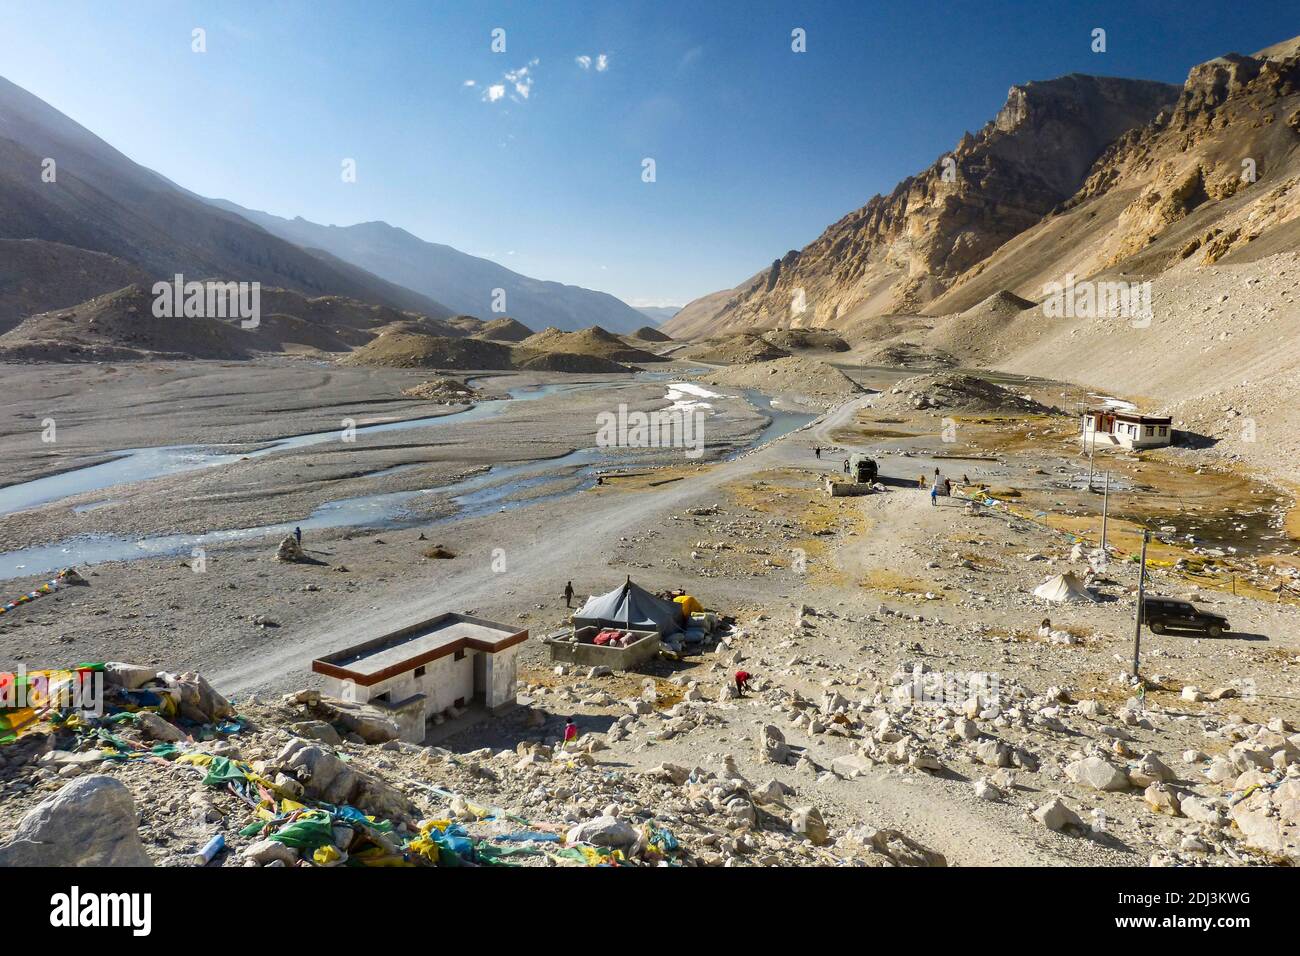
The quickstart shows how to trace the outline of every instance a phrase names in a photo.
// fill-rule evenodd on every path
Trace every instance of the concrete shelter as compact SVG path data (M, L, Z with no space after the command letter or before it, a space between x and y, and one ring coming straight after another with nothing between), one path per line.
M1088 409L1083 416L1082 440L1085 444L1104 445L1108 444L1131 449L1167 446L1172 442L1172 421L1170 417L1154 416L1108 408Z
M386 709L400 726L402 739L420 742L425 738L427 721L477 705L497 714L515 706L518 648L528 637L528 631L456 613L446 613L312 661L312 671L323 675L326 694Z

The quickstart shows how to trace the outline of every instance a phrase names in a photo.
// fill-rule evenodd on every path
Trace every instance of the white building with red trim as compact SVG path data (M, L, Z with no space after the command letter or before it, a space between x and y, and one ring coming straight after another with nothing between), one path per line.
M1172 419L1168 417L1147 415L1136 412L1111 408L1093 408L1083 414L1082 439L1085 446L1103 446L1108 445L1132 449L1138 449L1167 446L1172 442Z
M447 613L311 661L312 672L322 675L325 694L346 700L371 705L387 712L399 726L402 739L420 743L424 738L429 720L439 721L477 706L497 715L516 705L517 653L529 632L462 614Z

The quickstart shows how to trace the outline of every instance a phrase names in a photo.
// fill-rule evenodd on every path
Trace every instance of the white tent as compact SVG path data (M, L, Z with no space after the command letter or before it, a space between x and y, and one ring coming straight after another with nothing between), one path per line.
M1093 593L1089 591L1081 580L1070 571L1051 578L1039 585L1033 592L1036 597L1056 603L1067 602L1080 602L1087 601L1094 602L1098 599Z

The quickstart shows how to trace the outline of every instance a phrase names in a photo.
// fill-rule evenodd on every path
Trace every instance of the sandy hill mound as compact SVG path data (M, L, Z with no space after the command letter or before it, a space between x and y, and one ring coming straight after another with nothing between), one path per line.
M841 352L850 351L850 345L843 338L831 331L816 329L784 329L763 333L762 337L777 347L791 352L804 350Z
M402 395L447 405L466 405L492 397L455 379L446 377L437 377L402 390Z
M480 332L486 323L472 315L464 314L459 314L448 318L438 320L448 330L447 334L451 337L470 336Z
M1020 340L1010 331L1023 316L1041 316L1033 302L1005 290L1000 290L964 312L936 319L934 332L930 335L928 344L961 357L968 362L985 361L997 356Z
M221 359L247 358L254 352L346 351L369 342L382 330L400 329L404 332L453 336L459 334L445 322L416 313L366 303L340 296L308 297L294 291L262 287L258 295L259 324L245 330L239 319L159 318L154 316L154 284L137 283L64 309L52 310L27 319L2 340L7 357L57 361L91 361L164 356L178 358Z
M760 389L767 393L781 393L805 398L816 404L837 403L861 392L861 388L838 369L814 359L795 356L786 356L781 358L755 363L733 366L703 378L706 383L722 386Z
M341 364L404 368L435 368L469 370L509 370L515 367L511 349L508 345L469 338L454 338L417 332L385 331L370 342L340 360Z
M533 335L533 331L522 323L510 317L503 317L482 324L481 329L471 335L477 339L517 343L522 342Z
M599 356L560 352L544 352L536 353L521 348L514 352L514 359L519 370L576 373L613 373L631 371L630 367Z
M327 330L351 345L363 345L381 330L394 328L415 329L428 333L456 337L468 334L448 320L431 318L423 314L374 305L343 296L308 297L290 290L263 287L261 291L261 311L263 316L276 314L296 317L304 322Z
M902 412L920 409L933 409L976 412L994 412L1018 414L1044 414L1055 410L1004 387L978 377L956 373L933 375L918 375L903 380L873 401L873 408L877 410Z
M741 333L707 340L688 346L678 353L679 357L712 363L737 365L774 360L790 356L789 352L754 333Z
M945 350L904 341L891 343L867 353L863 357L864 364L909 368L950 368L959 364L957 358Z
M349 352L359 344L358 339L367 335L345 328L337 330L305 320L295 315L274 314L262 316L256 329L246 331L255 349L268 352L309 350L313 349L328 352Z
M1004 289L996 292L968 310L963 314L969 318L984 316L1004 318L1013 316L1036 305L1034 301L1022 297Z
M133 284L148 286L148 277L141 269L113 256L52 242L35 239L0 239L0 313L0 334L9 331L27 317L58 309L66 309Z
M551 327L530 336L519 343L522 347L534 352L556 352L601 357L615 362L638 363L664 361L660 357L650 352L630 346L621 338L598 326L594 326L574 332L567 332Z
M630 337L644 342L666 343L674 341L671 336L652 326L647 325L639 328L632 332Z
M247 359L258 346L257 340L234 324L203 318L158 318L153 315L154 296L137 284L63 310L57 310L30 317L0 338L0 360L71 361L122 360L145 358Z

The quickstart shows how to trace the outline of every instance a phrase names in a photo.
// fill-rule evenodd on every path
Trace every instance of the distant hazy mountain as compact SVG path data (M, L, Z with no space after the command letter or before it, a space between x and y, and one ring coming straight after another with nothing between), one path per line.
M494 289L505 289L505 313L537 331L549 326L569 330L598 325L615 332L629 332L644 324L646 316L612 295L580 287L526 277L491 261L464 253L450 246L424 241L403 229L378 221L346 226L321 225L301 218L288 219L244 208L225 200L209 200L217 208L238 214L271 233L307 249L318 249L402 286L429 296L457 311L491 320Z
M451 310L432 299L323 254L313 254L233 214L215 208L165 178L132 161L73 120L11 82L0 77L0 240L38 240L109 255L157 279L179 273L196 279L219 278L294 289L312 295L335 294L422 313L439 318L451 316ZM85 276L74 290L27 288L22 294L34 303L59 303L85 295ZM0 260L0 273L13 264ZM93 268L105 270L105 260Z
M672 306L670 307L640 307L636 310L641 312L644 316L652 320L654 324L658 325L668 321L682 308L678 306Z

